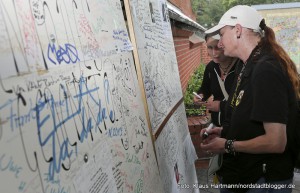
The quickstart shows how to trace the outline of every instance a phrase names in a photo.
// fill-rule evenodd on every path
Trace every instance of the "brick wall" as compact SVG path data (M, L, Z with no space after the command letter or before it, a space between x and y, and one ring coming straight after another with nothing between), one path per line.
M194 44L193 44L189 41L189 37L194 33L192 32L178 29L174 27L172 27L172 31L173 35L174 43L176 54L178 65L179 72L183 93L186 89L188 81L195 70L201 63L201 56L202 43Z
M174 5L179 8L181 7L181 1L183 0L168 0L168 2L172 3Z
M193 13L191 4L191 0L167 0L181 10L182 12L190 18L195 21L196 19L196 15Z
M196 69L200 64L206 64L211 60L207 53L207 51L205 42L196 44L192 44L189 40L189 37L194 33L189 31L179 29L173 26L172 25L172 30L177 60L182 89L184 93L185 92L189 80L191 76Z
M207 64L210 60L207 54L206 46L205 42L203 43L192 44L189 40L189 38L194 32L186 30L179 29L172 25L172 31L176 53L182 89L183 92L185 92L189 80L191 76L194 72L197 67L201 64ZM170 0L169 2L176 6L186 15L191 18L195 20L196 17L192 10L191 4L190 0Z
M207 49L205 41L202 46L201 52L202 56L202 60L204 64L207 64L210 60L211 62L211 58L208 54Z

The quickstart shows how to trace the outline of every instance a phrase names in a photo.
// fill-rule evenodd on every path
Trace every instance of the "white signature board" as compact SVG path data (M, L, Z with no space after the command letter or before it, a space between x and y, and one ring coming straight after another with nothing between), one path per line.
M88 193L142 192L151 193L161 193L161 187L157 165L135 70L131 44L125 24L121 5L119 0L34 0L27 1L21 0L0 0L0 7L0 158L0 182L1 192L12 193L22 192L27 193L73 193L77 192Z

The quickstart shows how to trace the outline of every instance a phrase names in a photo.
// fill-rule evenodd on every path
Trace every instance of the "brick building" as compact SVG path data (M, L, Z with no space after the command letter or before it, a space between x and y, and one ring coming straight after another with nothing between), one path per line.
M204 31L207 30L196 22L195 21L197 16L193 13L190 0L169 0L167 3L171 25L174 42L176 53L179 71L182 89L184 93L187 86L188 81L195 70L200 64L206 64L210 59L207 54L206 47L204 39Z

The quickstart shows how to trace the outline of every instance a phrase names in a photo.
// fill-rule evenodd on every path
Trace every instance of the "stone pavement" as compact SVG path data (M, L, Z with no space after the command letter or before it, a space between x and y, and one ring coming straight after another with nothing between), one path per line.
M207 173L207 169L204 165L204 167L199 167L199 165L196 169L196 171L198 179L198 183L204 186L208 185L209 188L206 188L200 189L200 193L219 193L219 190L217 189L211 188L210 185L213 184L213 179L212 177L208 177ZM300 193L300 170L296 170L294 174L294 180L293 184L296 186L295 189L293 189L292 193Z
M296 187L293 191L293 193L300 193L300 170L296 170L294 174L294 182L293 183Z
M211 188L210 185L213 184L213 180L212 177L208 177L207 173L207 169L203 168L204 169L200 168L196 168L197 177L198 179L198 183L204 185L208 185L209 188L206 188L200 189L200 193L219 193L219 190L217 189Z

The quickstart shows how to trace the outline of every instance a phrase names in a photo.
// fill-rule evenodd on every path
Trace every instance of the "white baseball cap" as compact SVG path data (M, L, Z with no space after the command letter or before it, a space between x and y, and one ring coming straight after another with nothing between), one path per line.
M220 40L220 35L218 34L214 35L211 37L216 40Z
M212 38L216 40L220 40L220 35L218 34L206 34L205 37L206 42L208 38Z
M228 10L221 18L218 24L205 32L207 34L213 33L228 25L229 26L236 26L234 25L239 24L243 27L252 29L256 31L260 31L261 30L259 26L261 21L263 18L255 9L249 6L243 5L237 5Z

